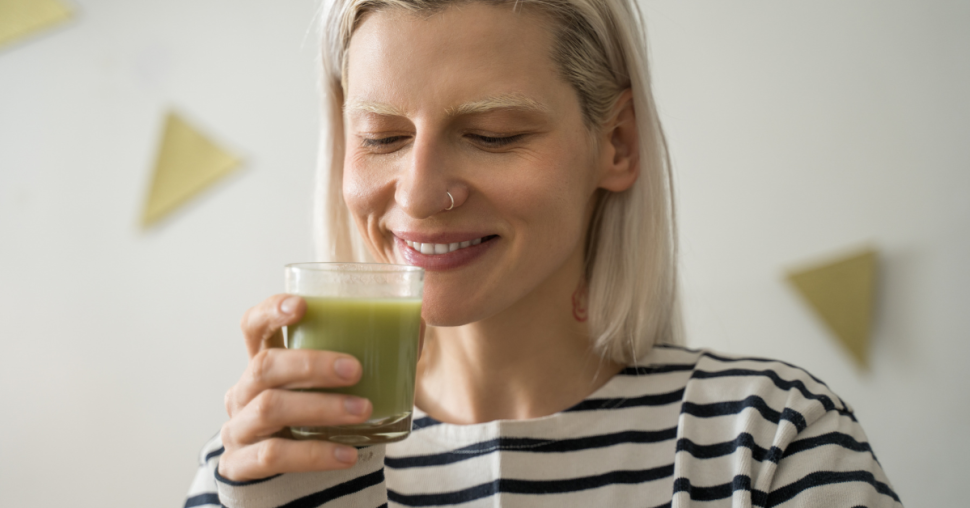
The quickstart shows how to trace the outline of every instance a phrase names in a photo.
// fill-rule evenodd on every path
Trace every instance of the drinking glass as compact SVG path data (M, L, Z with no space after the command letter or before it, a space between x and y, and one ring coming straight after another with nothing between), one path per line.
M421 302L424 276L424 270L414 266L371 263L298 263L285 266L286 293L303 297L307 304L306 313L298 323L287 327L287 348L333 351L352 355L360 361L363 370L361 380L352 387L305 389L309 391L346 394L369 399L374 407L371 418L363 424L323 427L290 427L291 432L295 439L318 439L358 446L401 441L410 434L420 327Z

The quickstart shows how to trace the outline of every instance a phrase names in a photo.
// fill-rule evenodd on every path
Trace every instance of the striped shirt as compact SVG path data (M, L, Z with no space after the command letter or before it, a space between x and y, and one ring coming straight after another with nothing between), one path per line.
M821 507L868 508L901 506L851 408L821 381L799 368L781 361L734 357L673 346L657 346L635 367L626 368L582 402L560 413L529 420L503 420L471 425L446 425L416 410L412 435L402 442L361 449L357 466L344 471L283 474L253 482L231 482L216 473L222 448L217 436L203 448L198 471L184 506L361 508L434 506L487 507L642 507Z

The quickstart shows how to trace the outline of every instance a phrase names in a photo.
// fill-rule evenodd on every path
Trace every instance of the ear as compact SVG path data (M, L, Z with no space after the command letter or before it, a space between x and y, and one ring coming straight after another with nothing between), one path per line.
M600 135L600 179L597 187L616 192L621 192L631 187L639 176L639 136L631 89L626 89L617 100L610 118L605 124Z

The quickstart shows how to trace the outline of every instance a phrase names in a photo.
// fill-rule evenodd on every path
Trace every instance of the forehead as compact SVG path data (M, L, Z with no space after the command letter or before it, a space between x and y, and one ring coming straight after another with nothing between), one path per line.
M513 8L513 4L491 5L479 2L458 4L432 13L407 11L397 8L384 9L367 15L354 33L348 49L346 81L347 101L389 104L408 113L432 107L437 110L452 110L460 104L488 97L522 97L544 104L561 100L557 95L570 92L567 84L560 78L552 56L552 36L547 18L532 10Z

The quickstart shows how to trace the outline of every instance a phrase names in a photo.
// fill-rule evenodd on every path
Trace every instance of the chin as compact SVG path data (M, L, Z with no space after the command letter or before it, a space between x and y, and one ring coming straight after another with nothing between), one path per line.
M462 326L482 319L467 302L436 302L435 299L429 299L426 294L422 304L422 316L427 325L438 327L449 327Z
M426 284L422 302L422 316L427 325L439 327L452 327L461 326L485 319L494 313L490 311L489 306L484 303L478 295L471 294L467 291L458 292L458 297L452 291L438 291L430 290Z

